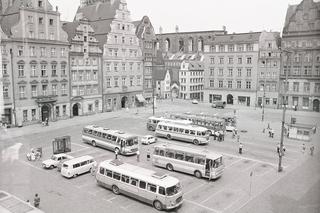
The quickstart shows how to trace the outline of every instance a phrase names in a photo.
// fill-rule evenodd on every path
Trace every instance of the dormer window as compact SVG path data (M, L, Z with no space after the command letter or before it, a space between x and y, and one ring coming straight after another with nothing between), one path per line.
M38 1L38 7L42 8L43 6L43 2L42 1Z
M40 17L39 20L39 24L43 24L43 17Z

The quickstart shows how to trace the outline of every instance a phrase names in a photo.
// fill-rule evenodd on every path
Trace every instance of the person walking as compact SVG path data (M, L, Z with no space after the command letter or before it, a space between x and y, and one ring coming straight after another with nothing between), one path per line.
M137 157L136 155L137 159L137 162L140 162L140 153L139 148L136 153Z
M279 155L280 149L280 143L278 143L277 146L277 152Z
M40 202L40 198L38 194L36 192L34 199L34 206L37 208L39 208Z
M313 156L314 152L314 145L311 145L310 148L310 155Z
M150 152L148 148L147 153L147 161L151 160L150 159Z
M243 148L243 144L241 142L239 145L239 154L242 154Z
M118 151L119 153L118 149L115 149L115 159L118 159Z
M304 155L306 148L306 147L304 143L303 143L302 148L302 152Z

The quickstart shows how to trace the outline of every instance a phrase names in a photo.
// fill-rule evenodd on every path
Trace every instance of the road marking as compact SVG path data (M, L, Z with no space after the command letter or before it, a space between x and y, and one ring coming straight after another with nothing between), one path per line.
M254 167L258 165L258 162L253 162L255 163L244 170L242 171L247 172L249 170L254 168Z
M195 202L187 199L184 199L185 202L188 202L192 204L206 209L216 213L219 213L222 212L211 208Z
M113 202L105 198L102 199L107 202L111 203Z
M200 203L202 204L206 202L219 193L225 190L225 188L223 188L221 189L216 192L212 194L204 200Z
M117 198L117 196L113 196L115 197L112 197L106 201L111 202L113 202L111 201Z
M200 188L206 184L204 183L201 184L197 187L193 188L190 190L184 193L184 195L186 195Z
M72 143L72 145L76 145L81 147L84 148L91 148L88 146L83 145L76 143Z

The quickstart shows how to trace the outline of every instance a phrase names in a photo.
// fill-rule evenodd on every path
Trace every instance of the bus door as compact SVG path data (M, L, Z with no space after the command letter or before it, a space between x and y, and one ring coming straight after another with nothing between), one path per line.
M210 159L206 159L205 170L205 176L210 177L210 174L212 170L212 165L213 167L212 163L214 162Z

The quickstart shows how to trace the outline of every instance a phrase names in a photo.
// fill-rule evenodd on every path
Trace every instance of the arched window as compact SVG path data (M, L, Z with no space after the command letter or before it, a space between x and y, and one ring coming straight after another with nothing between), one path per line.
M179 41L179 51L184 51L184 43L183 38L180 38Z
M188 50L189 52L193 52L193 46L194 46L193 42L193 38L191 36L188 40Z
M165 51L168 52L170 48L170 41L168 37L165 41Z
M203 39L201 36L198 40L198 51L203 51Z

